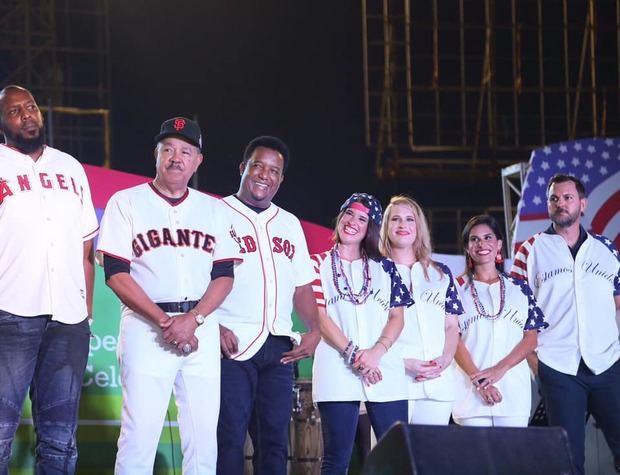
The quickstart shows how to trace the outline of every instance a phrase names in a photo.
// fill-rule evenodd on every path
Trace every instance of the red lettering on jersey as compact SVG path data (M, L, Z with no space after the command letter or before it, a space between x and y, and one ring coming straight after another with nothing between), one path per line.
M251 252L256 252L257 248L256 243L252 236L247 236L241 237L244 243L246 252L250 253Z
M60 189L67 190L69 189L65 182L65 178L64 175L60 174L56 174L56 176Z
M272 250L276 253L284 253L288 258L292 260L295 252L295 247L293 243L292 245L288 239L283 239L280 237L275 237L271 239L274 245Z
M132 247L134 255L138 258L142 255L144 251L143 250L138 243L136 239L135 238L132 242Z
M138 233L136 237L140 242L141 243L144 250L144 251L148 251L150 248L147 244L142 234L140 233Z
M274 246L272 250L274 252L279 253L283 252L282 242L282 238L278 237L274 237L272 240Z
M71 178L71 182L72 188L74 193L79 196L79 195L74 178L72 176Z
M177 240L178 246L190 246L190 233L189 229L177 229Z
M18 175L17 177L19 188L20 186L20 191L31 190L31 186L29 182L29 178L28 175Z
M5 180L0 179L0 204L4 201L5 197L13 195L13 193Z
M48 189L52 188L52 184L48 177L47 173L39 173L40 180L43 187L44 188Z
M161 240L159 234L156 230L149 230L147 233L147 237L150 245L152 248L156 248L160 246L161 244Z
M167 228L163 228L162 231L163 239L163 243L164 245L168 245L173 247L177 247L177 243L173 240L169 229Z
M205 234L199 231L194 230L190 232L192 234L194 238L193 243L193 247L197 249L200 248L200 241L204 235Z
M212 235L205 234L204 245L203 243L202 250L203 250L209 253L213 253L213 251L215 243L215 239Z

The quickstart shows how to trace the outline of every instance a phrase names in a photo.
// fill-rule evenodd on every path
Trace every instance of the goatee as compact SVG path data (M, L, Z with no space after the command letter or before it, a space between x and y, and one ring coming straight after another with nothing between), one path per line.
M30 138L24 137L18 133L14 135L7 130L4 131L6 142L11 144L15 148L16 148L21 152L27 155L35 152L41 149L41 148L45 143L45 128L43 125L39 130L38 136Z

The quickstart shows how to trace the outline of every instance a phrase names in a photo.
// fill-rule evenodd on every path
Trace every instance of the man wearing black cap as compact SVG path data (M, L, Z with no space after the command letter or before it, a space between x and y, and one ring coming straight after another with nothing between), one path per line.
M183 473L197 475L215 473L217 453L216 431L220 400L219 347L218 322L210 315L230 291L233 283L233 265L237 252L222 235L229 227L220 201L187 187L189 180L202 161L200 128L197 123L181 116L164 121L155 140L156 178L151 182L120 191L111 197L104 212L96 257L99 264L104 266L106 282L121 300L122 316L119 343L119 359L123 395L122 418L115 472L119 474L151 474L171 390L175 393L183 458Z
M285 475L287 467L288 428L292 407L293 362L312 355L319 340L318 311L311 284L315 276L299 219L271 202L282 182L289 157L288 147L276 137L262 136L251 141L246 148L240 167L241 180L238 192L221 200L229 208L231 223L229 236L243 262L235 271L235 283L230 294L216 312L221 324L222 367L221 406L218 430L218 475L242 475L244 464L244 443L248 426L254 446L254 471L261 474ZM293 331L291 316L293 305L309 331L303 334Z

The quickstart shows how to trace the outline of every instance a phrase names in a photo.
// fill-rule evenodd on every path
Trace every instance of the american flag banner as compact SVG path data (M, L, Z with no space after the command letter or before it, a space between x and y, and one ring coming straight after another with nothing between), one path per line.
M615 242L616 247L620 247L620 138L598 138L556 143L534 150L531 155L518 207L513 237L514 249L518 248L521 243L537 232L545 230L550 224L547 211L546 189L548 181L554 174L559 173L575 176L582 181L586 189L588 204L581 222L585 229L604 235Z

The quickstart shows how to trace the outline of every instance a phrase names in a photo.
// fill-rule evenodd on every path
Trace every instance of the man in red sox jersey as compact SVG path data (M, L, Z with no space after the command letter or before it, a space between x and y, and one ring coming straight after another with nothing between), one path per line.
M189 180L202 161L200 128L196 122L180 117L165 120L155 140L156 178L151 182L120 191L111 197L103 216L96 258L104 267L106 282L121 299L122 309L119 349L123 402L121 428L115 472L122 475L152 474L155 456L171 392L175 394L183 460L183 473L187 475L207 475L215 473L217 453L216 433L219 408L220 358L218 321L210 315L232 288L233 264L237 251L225 234L230 224L224 220L227 214L220 201L188 187Z
M12 441L18 425L22 406L29 386L36 437L36 473L55 474L71 474L75 472L77 450L75 438L80 392L89 349L89 332L88 317L92 309L93 273L93 238L99 230L85 173L79 162L69 155L46 145L42 115L31 93L22 87L12 85L0 90L0 126L6 142L0 148L0 282L0 474L7 474Z
M237 246L238 255L244 262L235 269L235 282L232 291L216 312L220 322L222 359L221 364L221 404L218 428L218 456L217 473L223 475L242 475L244 468L244 443L248 427L255 448L254 471L261 474L285 475L287 466L288 425L292 408L293 362L311 355L319 341L318 312L311 285L314 275L304 236L298 219L271 202L281 183L289 160L288 147L276 137L263 136L253 139L246 148L240 167L241 181L238 192L223 199L230 212L229 240ZM293 331L291 316L293 305L310 332L301 335Z

